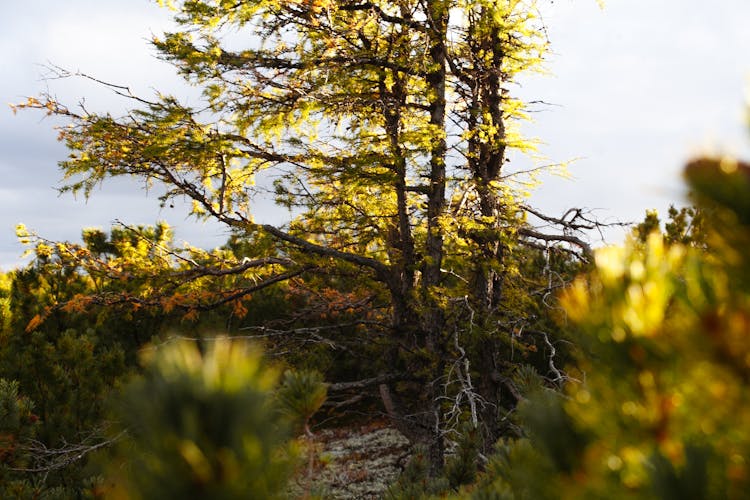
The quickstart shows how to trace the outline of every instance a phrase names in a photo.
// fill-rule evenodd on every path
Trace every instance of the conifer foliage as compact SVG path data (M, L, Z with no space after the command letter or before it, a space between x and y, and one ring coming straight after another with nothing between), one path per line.
M684 172L699 208L672 212L666 235L660 232L652 214L625 246L604 248L596 252L596 270L578 279L565 294L563 304L570 320L576 323L582 348L576 364L577 381L567 384L565 394L541 390L520 405L519 412L527 430L527 439L502 444L485 477L486 483L470 495L476 498L618 498L705 499L746 498L749 485L750 434L746 424L750 415L750 401L746 388L750 367L750 259L747 251L750 235L747 200L750 195L750 165L730 159L703 158L690 163ZM701 226L703 232L687 231L690 220ZM648 224L655 230L644 238L642 229Z
M257 258L242 262L181 260L189 269L167 280L170 284L197 275L217 277L252 272L255 285L240 292L216 291L214 303L228 302L288 278L357 273L359 286L388 302L369 323L371 337L379 336L379 362L363 378L376 386L393 424L414 442L426 445L433 474L444 466L445 437L466 418L483 431L484 443L491 443L505 431L499 422L516 401L508 380L517 363L507 361L512 352L537 341L552 345L537 313L558 283L552 269L544 280L524 270L531 251L549 256L554 245L563 244L562 254L588 259L589 247L574 232L591 225L579 210L560 218L547 217L524 204L508 164L510 149L529 151L534 145L520 137L516 123L525 116L523 103L511 96L511 85L521 72L538 70L548 47L535 1L398 0L244 1L190 0L169 3L180 30L155 37L152 45L191 83L203 89L204 104L192 107L161 93L152 99L131 95L126 87L110 86L135 108L121 117L70 108L47 95L23 104L69 120L59 133L72 153L61 165L69 191L90 194L95 186L110 177L131 176L164 186L163 204L177 197L193 200L193 215L222 221L240 237L256 243ZM256 222L259 204L270 195L277 204L292 209L295 219L283 226ZM531 226L528 217L565 229L564 234L546 234ZM374 303L367 296L358 304Z
M264 363L259 352L243 342L234 342L220 338L209 344L203 354L193 341L177 341L150 352L147 368L143 377L131 383L119 400L117 414L127 435L118 446L119 459L112 459L108 468L114 488L111 493L125 498L166 499L194 498L199 499L274 498L284 498L287 481L297 464L288 421L280 416L273 393L278 381L278 372Z

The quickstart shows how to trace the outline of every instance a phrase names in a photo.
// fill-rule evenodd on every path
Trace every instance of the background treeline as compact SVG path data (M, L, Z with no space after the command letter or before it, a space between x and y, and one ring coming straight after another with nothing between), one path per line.
M81 244L47 241L19 227L19 237L29 245L33 260L26 266L2 275L2 348L0 352L0 377L3 381L3 403L9 417L3 444L3 483L8 495L22 498L35 495L65 498L106 493L105 464L110 458L90 459L129 437L122 424L149 418L153 437L165 432L174 422L158 421L158 410L147 408L156 398L141 391L143 401L125 405L117 402L123 386L144 373L139 357L171 348L176 339L190 339L209 351L219 339L233 336L238 343L250 341L264 350L274 369L293 368L288 374L334 381L319 419L335 426L386 418L378 390L379 375L390 368L385 360L388 305L385 298L374 296L355 272L318 273L311 279L296 278L248 295L237 291L252 288L255 278L249 274L189 278L198 260L219 257L229 262L249 262L258 246L233 236L223 248L208 252L191 248L173 248L169 226L162 224L151 227L113 227L109 233L93 229L84 231ZM555 387L561 384L568 354L552 317L555 290L569 281L580 266L566 252L530 250L518 253L518 265L524 267L523 279L517 286L518 310L529 312L534 327L505 339L508 358L504 382L512 393L508 416L520 395L513 374L521 366L535 367ZM447 404L445 410L454 414L452 437L460 441L468 417ZM314 392L322 380L308 381L286 405L292 407L307 398L306 387ZM482 336L464 346L479 353L485 345ZM508 418L504 432L519 436L519 425ZM226 289L242 296L223 305ZM480 465L474 455L470 457L472 471ZM469 376L481 381L482 373L468 371ZM211 418L198 412L197 419Z

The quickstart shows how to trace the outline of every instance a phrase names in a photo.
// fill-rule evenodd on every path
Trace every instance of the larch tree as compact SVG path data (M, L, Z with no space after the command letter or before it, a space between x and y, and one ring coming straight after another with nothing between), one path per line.
M529 149L533 146L521 138L516 123L525 116L525 105L509 93L519 74L539 69L549 45L535 2L515 0L187 0L173 4L180 30L152 40L162 58L172 63L188 81L203 88L204 107L190 107L165 94L148 100L131 94L127 87L110 86L132 102L134 109L120 117L70 108L46 95L23 104L68 119L60 134L72 153L61 165L69 191L88 193L109 177L130 176L164 187L163 204L174 198L192 199L194 215L220 221L267 253L241 262L179 262L194 273L210 276L252 272L256 290L288 278L345 269L387 300L388 312L378 376L349 384L333 384L331 388L377 386L389 418L408 438L427 447L433 473L442 468L448 419L460 408L491 444L500 434L503 409L513 405L502 353L524 329L522 305L509 305L524 278L516 261L523 249L562 245L563 251L586 260L590 249L574 232L590 225L580 210L559 218L546 217L523 204L507 164L510 148ZM267 196L272 179L274 201L292 210L294 219L284 226L259 223L253 218L258 201ZM561 229L554 234L541 233L527 221L529 214ZM519 320L514 322L508 312L515 307Z

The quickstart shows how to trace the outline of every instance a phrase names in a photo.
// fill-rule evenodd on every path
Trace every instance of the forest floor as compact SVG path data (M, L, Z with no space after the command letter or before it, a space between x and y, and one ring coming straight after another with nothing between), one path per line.
M362 426L321 430L315 433L314 447L317 451L310 493L326 499L381 499L389 486L394 483L402 471L411 455L411 448L406 438L397 431L379 422ZM293 497L304 497L307 481L305 469L298 476L291 492Z

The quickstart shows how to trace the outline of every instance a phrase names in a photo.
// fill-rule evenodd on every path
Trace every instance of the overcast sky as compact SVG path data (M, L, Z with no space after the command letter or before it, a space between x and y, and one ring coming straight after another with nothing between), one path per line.
M570 169L574 179L548 178L534 196L534 204L557 216L570 206L593 208L601 220L637 221L649 207L664 211L669 204L681 201L680 167L692 156L706 152L750 155L744 114L745 92L750 74L750 3L746 0L609 0L603 12L593 0L558 0L544 12L555 54L549 63L550 76L526 78L516 91L525 98L554 104L534 116L536 122L525 127L526 133L544 140L543 153L555 162L576 159ZM146 40L169 27L169 13L147 0L29 0L9 4L0 20L0 104L17 102L48 89L65 102L74 103L85 97L87 106L95 110L121 110L122 104L97 88L80 81L43 81L44 65L50 63L90 74L111 82L130 85L136 93L147 94L157 88L190 96L168 65L157 60ZM108 228L116 218L130 224L147 224L163 219L177 228L177 239L208 247L222 243L226 236L220 227L195 223L185 217L184 207L160 211L156 197L142 191L138 184L124 180L104 185L89 201L55 193L60 179L56 164L67 155L64 147L56 142L55 121L30 112L14 114L4 105L0 112L0 268L6 270L19 263L23 248L16 242L14 227L20 221L49 239L77 239L83 226ZM618 240L618 233L607 233L608 240Z

